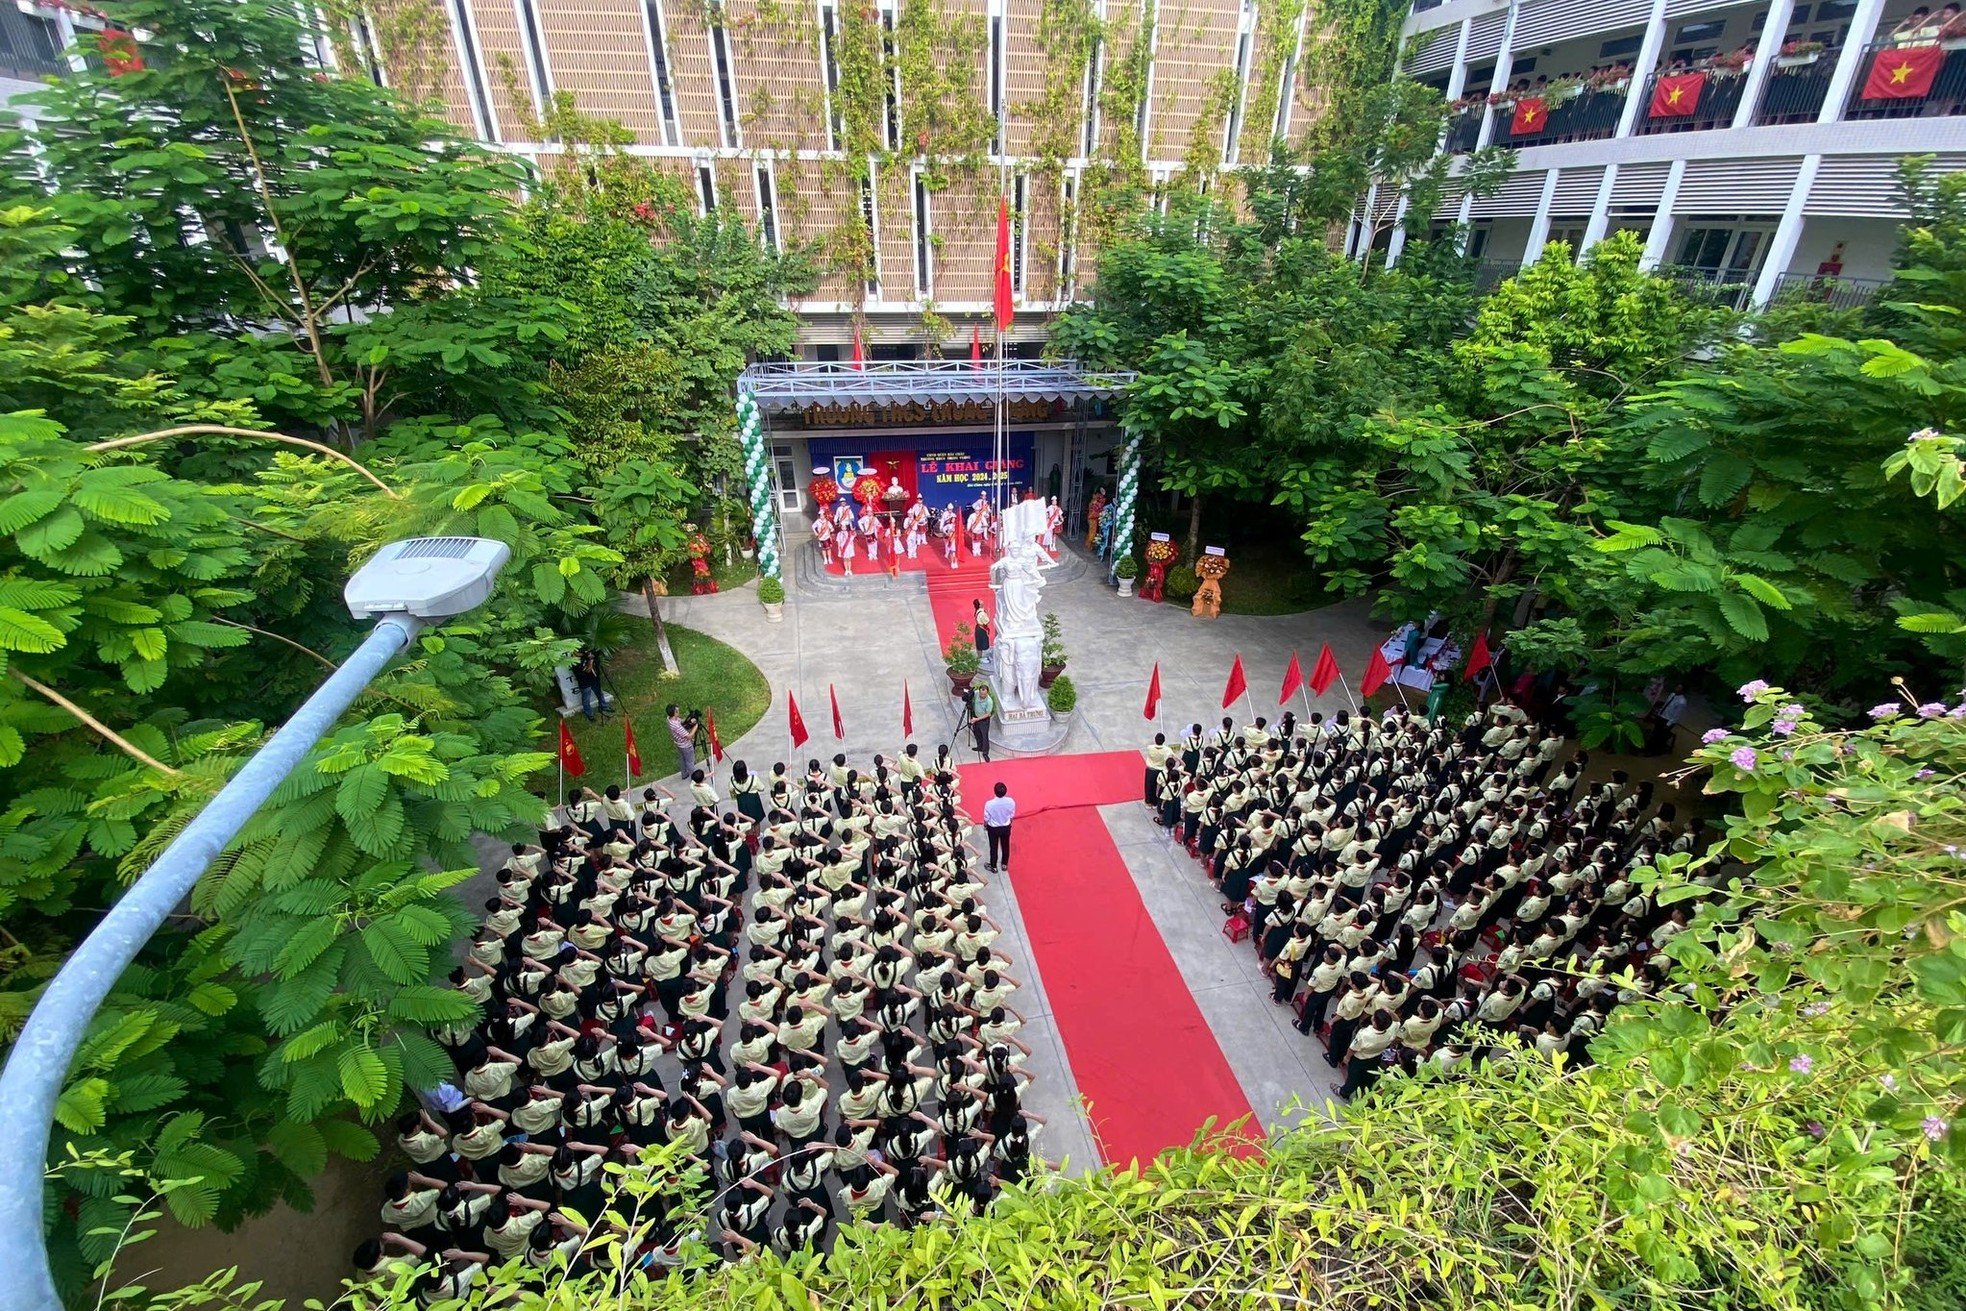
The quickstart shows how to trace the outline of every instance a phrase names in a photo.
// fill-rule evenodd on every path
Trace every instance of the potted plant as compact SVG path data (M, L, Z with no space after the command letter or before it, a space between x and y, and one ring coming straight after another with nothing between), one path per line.
M1039 687L1048 689L1063 672L1067 662L1067 655L1062 640L1062 627L1056 613L1048 613L1043 616L1042 623L1041 668L1039 678Z
M1823 42L1797 40L1785 43L1781 48L1774 62L1776 67L1786 69L1808 66L1818 62L1826 47Z
M953 694L958 695L965 693L980 670L981 658L974 644L972 627L967 624L957 624L954 635L944 651L946 670Z
M1114 574L1118 581L1118 594L1122 597L1130 597L1133 593L1134 581L1138 573L1138 564L1131 555L1120 557L1114 567Z
M775 577L766 576L760 579L758 590L759 599L763 606L767 621L774 623L782 622L782 613L785 593L782 581Z
M1062 717L1071 714L1075 708L1077 698L1075 686L1069 677L1061 675L1051 683L1047 691L1047 706L1053 715Z

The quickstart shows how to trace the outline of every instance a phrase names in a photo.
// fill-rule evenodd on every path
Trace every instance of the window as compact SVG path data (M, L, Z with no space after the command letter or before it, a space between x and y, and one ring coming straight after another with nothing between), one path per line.
M378 40L371 19L365 11L358 11L350 21L350 33L365 70L373 83L378 86L388 86L387 78Z
M1078 191L1078 178L1074 175L1066 175L1062 181L1060 215L1059 270L1059 294L1061 300L1072 299L1074 290L1076 227L1076 207Z
M720 2L712 4L710 11L709 41L717 85L720 137L724 147L740 147L742 143L736 107L736 97L728 31L724 24L724 12Z
M754 177L757 195L760 235L765 246L774 252L781 250L778 228L774 179L771 166L767 161L756 166Z
M699 160L696 166L697 184L702 212L706 217L714 212L717 206L716 182L714 168L708 160Z
M1155 71L1155 56L1158 40L1157 16L1158 0L1141 0L1141 29L1147 38L1147 57L1145 75L1135 116L1135 129L1143 161L1148 156L1150 113ZM1164 198L1160 203L1164 206Z
M1280 78L1279 96L1273 128L1273 137L1284 140L1288 136L1294 100L1295 82L1303 46L1305 22L1305 14L1300 12L1296 32Z
M1854 16L1857 5L1856 0L1824 0L1815 8L1815 21L1821 23L1846 20Z
M1103 37L1095 26L1086 66L1082 102L1082 156L1089 159L1095 154L1099 132L1099 100L1103 74ZM1095 0L1094 15L1100 24L1104 23L1106 15L1106 0Z
M893 0L884 0L881 12L882 38L884 57L890 71L889 81L885 91L884 118L885 139L889 150L898 152L901 148L901 83L895 8Z
M796 514L802 509L799 490L796 481L796 467L793 461L793 447L788 443L774 443L772 447L773 467L780 508L783 512Z
M1003 0L991 0L988 28L988 79L989 107L994 125L992 144L992 153L1000 155L1005 152L1004 131L1004 67L1005 61Z
M1643 42L1643 33L1630 36L1606 40L1600 45L1599 57L1609 59L1635 55L1641 50Z
M1011 236L1012 286L1014 296L1021 301L1025 295L1026 250L1028 227L1028 175L1020 173L1013 177L1011 204Z
M1696 42L1716 40L1725 32L1727 25L1725 19L1686 23L1679 27L1675 39L1681 42Z
M868 165L869 173L860 181L860 208L867 235L868 254L864 285L867 297L878 300L881 294L879 229L874 170L871 160Z
M452 23L457 44L468 98L471 104L475 128L483 139L493 142L499 141L498 131L487 89L478 40L468 6L463 0L450 0Z
M545 49L534 0L517 0L516 7L520 24L520 41L532 82L535 112L543 116L552 99L553 89L546 61Z
M840 151L843 137L843 128L836 105L839 87L839 72L835 45L838 35L837 12L832 4L820 6L820 21L819 32L826 98L826 116L829 151Z
M668 53L665 16L659 0L644 0L645 33L649 46L652 77L657 95L662 145L679 146L683 144L676 114L673 84Z
M917 169L912 176L915 292L918 299L930 299L933 294L932 242L930 236L930 194L923 173Z
M1232 166L1237 162L1243 117L1248 89L1255 31L1256 7L1252 0L1243 0L1235 52L1234 70L1236 90L1225 119L1221 161Z

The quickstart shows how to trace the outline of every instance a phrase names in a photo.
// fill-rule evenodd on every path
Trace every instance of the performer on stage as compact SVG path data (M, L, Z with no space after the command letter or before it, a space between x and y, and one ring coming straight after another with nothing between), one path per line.
M836 548L845 574L851 575L853 571L853 561L858 551L858 535L852 526L850 518L846 525L836 526L835 537Z
M1043 545L1047 552L1056 554L1060 535L1064 525L1064 514L1057 497L1053 496L1049 500L1046 509L1046 525L1044 534Z
M980 496L969 516L967 525L974 551L985 554L989 554L989 540L991 536L990 514L987 503Z
M822 511L814 516L812 532L822 556L822 563L829 566L833 561L833 548L832 544L833 528L831 520L826 512Z
M918 551L926 541L926 532L929 516L927 508L918 493L904 519L907 557L911 560L916 559Z
M862 516L860 529L869 561L878 568L880 563L881 553L880 520L877 514L870 512Z
M953 506L945 505L940 511L937 518L937 532L943 538L946 561L952 568L956 562L957 546L958 516Z

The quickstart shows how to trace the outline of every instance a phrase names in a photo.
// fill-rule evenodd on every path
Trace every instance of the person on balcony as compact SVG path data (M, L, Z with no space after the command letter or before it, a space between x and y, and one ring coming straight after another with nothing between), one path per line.
M1890 35L1889 42L1894 45L1917 45L1928 44L1938 39L1943 23L1934 17L1928 7L1919 6L1903 19ZM1954 9L1956 14L1957 6L1947 6Z

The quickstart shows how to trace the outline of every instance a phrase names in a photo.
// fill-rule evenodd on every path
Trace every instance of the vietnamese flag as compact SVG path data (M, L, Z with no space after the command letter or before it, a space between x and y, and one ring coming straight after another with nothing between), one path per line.
M1691 116L1696 112L1706 80L1704 72L1657 78L1654 85L1648 113L1650 118L1661 118Z
M725 757L725 752L716 727L713 711L705 708L705 727L714 762L721 763Z
M833 685L829 683L829 698L834 731L837 739L844 739L844 728L842 714Z
M1328 642L1323 644L1320 654L1314 665L1309 681L1309 685L1316 696L1323 696L1328 691L1331 685L1341 677L1341 671Z
M913 725L911 700L907 682L904 678L904 701L902 715L902 725L905 738L913 735L914 729Z
M559 724L558 754L561 765L567 775L577 778L585 774L584 761L577 745L564 719Z
M1485 630L1477 635L1467 660L1464 677L1466 681L1473 681L1480 672L1494 664Z
M1526 135L1541 131L1546 127L1548 115L1544 97L1524 97L1516 102L1510 129L1510 136Z
M1284 677L1279 697L1279 706L1286 704L1293 695L1306 684L1297 653L1294 649Z
M623 727L624 725L626 761L631 778L642 773L642 763L632 724L624 716Z
M1392 669L1386 660L1382 651L1375 648L1361 681L1360 695L1368 698L1384 684L1392 676Z
M789 727L792 746L796 750L809 740L809 734L802 716L797 705L795 696L788 691L788 707Z
M1243 665L1239 653L1235 656L1222 699L1222 706L1225 710L1230 707L1234 701L1246 692L1247 686Z
M1014 295L1011 254L1011 233L1007 198L1000 195L995 254L995 312L997 333L1001 334L1011 326L1014 313Z
M1929 93L1944 59L1944 51L1938 44L1900 47L1879 52L1873 59L1862 93L1862 100L1922 98Z
M1153 668L1142 717L1151 720L1157 718L1159 703L1162 693L1158 663L1156 662Z

